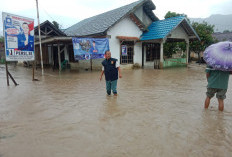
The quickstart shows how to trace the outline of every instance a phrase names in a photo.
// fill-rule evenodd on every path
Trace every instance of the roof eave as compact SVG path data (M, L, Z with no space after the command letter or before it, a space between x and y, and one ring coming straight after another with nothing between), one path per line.
M41 27L47 23L49 23L50 26L56 31L58 31L56 32L64 36L66 36L66 34L59 29L54 26L49 20L47 20L45 21L44 22L40 24L40 28ZM35 29L33 30L38 30L38 26L37 26L33 28Z
M151 4L154 4L151 0L143 0L145 1L141 1L141 3L140 3L133 8L133 9L123 16L117 21L105 30L105 32L106 32L118 23L123 19L128 16L132 13L138 8L144 4L145 3L149 1L153 3ZM154 5L154 9L155 9L155 5ZM155 14L154 16L156 17Z
M198 40L201 41L200 37L198 35L192 26L185 17L184 19L187 23L188 25L191 29L195 35Z
M183 21L186 21L188 25L193 32L195 36L195 38L196 38L200 41L201 41L198 35L191 25L185 17L172 29L172 30L168 32L164 38L167 38L169 34L170 35ZM188 36L189 36L189 35L188 34Z
M69 37L83 37L81 38L86 37L97 37L106 36L107 35L106 32L101 32L93 34L81 35L66 35Z

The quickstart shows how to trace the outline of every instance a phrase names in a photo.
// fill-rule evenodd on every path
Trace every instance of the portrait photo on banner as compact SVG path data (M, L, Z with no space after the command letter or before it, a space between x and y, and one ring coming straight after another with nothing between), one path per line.
M72 38L73 44L74 56L75 60L86 60L93 59L104 58L105 51L109 50L109 42L108 38Z

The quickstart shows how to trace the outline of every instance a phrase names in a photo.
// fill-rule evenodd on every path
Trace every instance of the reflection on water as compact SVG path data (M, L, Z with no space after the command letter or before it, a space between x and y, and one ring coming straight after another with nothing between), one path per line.
M34 157L49 157L53 156L60 157L74 157L78 156L99 157L137 157L172 156L172 157L189 156L194 157L223 156L227 157L232 155L232 122L232 103L231 91L229 88L225 106L225 112L218 112L216 98L211 103L209 110L204 110L203 103L205 98L206 84L204 68L200 66L196 67L161 70L144 69L136 70L123 70L123 78L118 81L118 97L112 96L107 96L105 92L105 83L99 81L100 72L64 72L60 73L47 71L44 77L41 76L38 70L35 76L41 81L35 82L31 82L31 69L10 66L10 70L17 81L20 85L16 87L11 83L10 87L6 87L5 70L2 64L0 68L0 157L23 157L27 156ZM232 87L232 82L230 81L230 87Z

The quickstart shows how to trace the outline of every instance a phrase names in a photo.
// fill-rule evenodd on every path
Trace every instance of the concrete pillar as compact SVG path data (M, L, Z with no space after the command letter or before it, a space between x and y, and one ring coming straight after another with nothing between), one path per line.
M58 57L59 67L59 71L61 71L61 59L60 52L61 54L60 49L60 44L58 42Z
M147 53L146 45L144 45L144 66L146 63L146 51Z
M160 44L160 68L163 69L163 60L164 62L163 55L163 42L164 44L163 40Z
M53 44L51 44L51 63L54 68L54 62L53 49Z
M142 68L144 68L144 49L145 45L146 44L142 43Z
M69 45L65 44L64 54L65 56L65 61L66 59L69 63L69 55L68 50L68 46Z
M189 52L189 40L187 40L186 43L186 62L188 65Z

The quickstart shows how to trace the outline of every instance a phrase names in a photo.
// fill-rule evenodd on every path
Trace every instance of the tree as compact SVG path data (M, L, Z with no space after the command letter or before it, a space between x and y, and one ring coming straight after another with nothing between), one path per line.
M172 54L175 54L178 50L182 51L186 51L186 43L184 42L172 42L168 43L165 43L164 46L164 55L168 57L168 58L172 57ZM165 19L173 17L181 16L185 16L188 22L190 21L187 17L187 15L185 14L181 14L174 12L168 11L165 16Z
M4 42L4 37L0 36L0 42Z
M190 51L195 51L193 52L198 53L198 60L200 64L200 52L204 51L208 46L214 43L214 40L212 35L214 32L214 25L211 25L206 22L200 23L194 22L192 25L193 27L196 31L200 39L200 41L198 40L192 41L190 44Z
M54 21L52 21L53 25L58 29L60 29L60 26L58 22Z
M173 54L174 54L178 51L186 51L186 43L184 42L166 42L164 45L164 54L166 57L171 58Z
M199 55L199 53L205 50L205 48L214 43L214 39L213 39L212 35L214 32L214 25L211 25L205 22L201 23L194 22L193 24L192 22L192 26L198 35L201 41L197 40L190 42L190 51L194 51L194 52L198 53L198 57ZM170 52L174 53L174 49L177 47L180 47L184 52L184 48L186 48L186 44L182 42L183 43L177 43L175 46L166 44ZM185 16L187 19L190 24L190 21L187 16L188 15L176 13L175 12L171 12L169 11L165 16L165 18L168 18L178 16ZM173 49L173 51L170 51L170 49ZM166 49L167 51L167 48Z
M201 41L197 40L196 41L192 41L190 44L190 50L195 51L193 52L200 53L202 51L203 51L210 45L214 43L214 40L212 35L214 32L214 25L211 25L206 22L200 23L194 22L192 25L199 37Z
M187 16L186 14L181 14L174 12L168 11L165 16L164 18L167 19L168 18L180 16L185 16L189 23L190 21Z
M223 33L230 33L230 31L228 30L224 30ZM232 32L232 31L231 30L231 32Z

